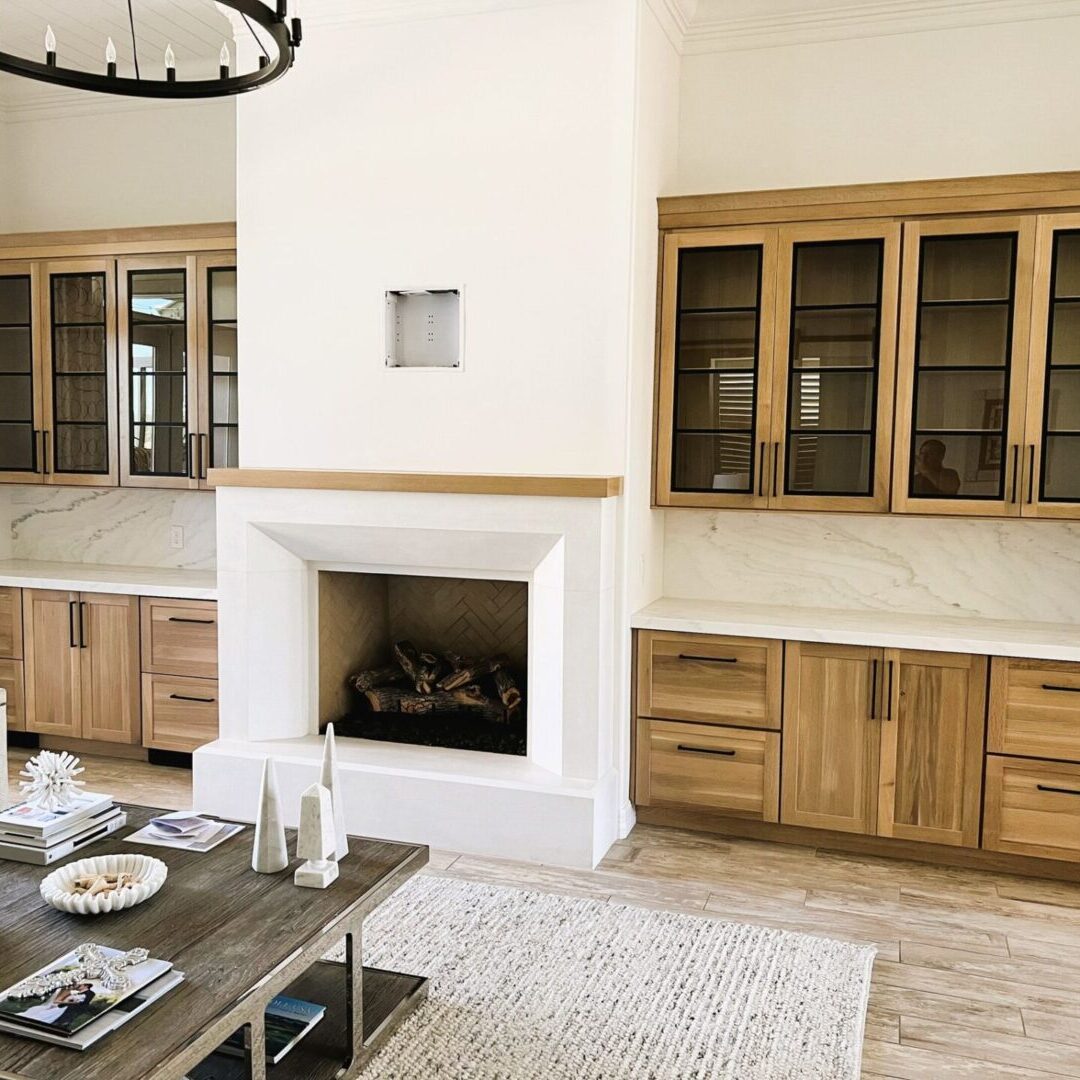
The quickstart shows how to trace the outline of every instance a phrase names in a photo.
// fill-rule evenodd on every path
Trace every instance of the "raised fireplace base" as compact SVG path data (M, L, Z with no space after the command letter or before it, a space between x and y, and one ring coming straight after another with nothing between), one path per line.
M602 858L617 831L618 783L614 769L598 781L560 779L519 757L340 738L337 742L339 767L345 798L346 827L350 833L378 837L391 836L406 843L420 837L433 847L493 857L510 858L590 869ZM318 780L323 739L313 736L255 744L220 740L195 752L194 806L201 811L250 822L257 803L263 756L274 757L286 826L296 827L302 790Z

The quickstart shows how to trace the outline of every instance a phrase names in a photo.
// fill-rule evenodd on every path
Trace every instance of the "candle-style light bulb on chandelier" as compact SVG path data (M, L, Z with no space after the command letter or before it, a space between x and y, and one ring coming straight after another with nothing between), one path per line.
M118 75L116 47L112 37L104 34L105 72L68 67L58 60L58 39L51 25L44 26L44 58L26 57L0 50L0 71L68 88L135 97L187 99L222 97L250 91L277 80L291 68L302 37L301 22L294 9L290 16L289 0L216 0L217 6L237 13L236 25L249 35L257 54L257 68L246 72L235 70L228 41L223 42L219 52L216 78L207 78L204 71L193 78L178 77L176 56L170 43L164 51L164 63L152 70L147 70L145 54L141 69L137 14L138 0L127 0L133 59L133 75ZM208 70L213 62L209 57L204 65ZM194 3L200 0L181 0L185 3Z

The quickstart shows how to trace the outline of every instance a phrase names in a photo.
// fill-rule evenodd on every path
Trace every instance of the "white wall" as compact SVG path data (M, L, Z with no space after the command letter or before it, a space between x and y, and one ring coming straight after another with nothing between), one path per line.
M352 23L308 25L299 62L287 80L239 102L239 217L241 348L243 364L241 465L557 473L623 472L624 443L634 7L625 0L564 0L513 10L387 25ZM461 373L385 369L382 294L388 288L457 285L465 286L466 357Z
M229 221L235 218L235 103L229 100L178 106L173 104L133 108L102 103L101 111L89 111L81 104L73 115L54 115L53 110L36 119L32 109L14 111L16 119L0 124L0 194L4 195L0 218L0 231L39 231Z
M683 69L679 176L672 194L1072 169L1080 168L1080 115L1074 106L1080 91L1080 70L1075 57L1080 18L1073 17L761 49L686 56Z

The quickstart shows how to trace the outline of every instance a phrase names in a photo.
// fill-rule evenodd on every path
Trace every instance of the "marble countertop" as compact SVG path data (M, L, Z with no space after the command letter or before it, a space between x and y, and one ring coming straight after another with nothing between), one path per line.
M865 610L818 609L663 597L637 612L630 621L633 628L898 648L1071 661L1080 661L1080 625L1044 622L1029 622L907 614Z
M51 589L189 599L217 600L216 571L89 564L18 559L0 560L0 586Z

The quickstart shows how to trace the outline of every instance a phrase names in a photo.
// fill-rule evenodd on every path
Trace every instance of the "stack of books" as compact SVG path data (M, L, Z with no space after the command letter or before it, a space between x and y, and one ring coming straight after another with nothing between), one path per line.
M78 1051L85 1050L141 1012L179 985L184 979L183 973L176 970L171 962L149 958L142 962L122 969L128 983L121 989L113 989L91 976L80 978L66 986L30 997L13 997L11 986L0 995L0 1032L17 1035ZM70 982L80 965L77 949L61 957L34 975L71 972ZM107 958L123 955L118 950L101 947L101 953Z
M84 792L76 796L71 805L62 809L48 811L24 802L0 812L0 858L45 866L68 857L91 843L115 832L126 824L126 816L110 795L98 793Z

